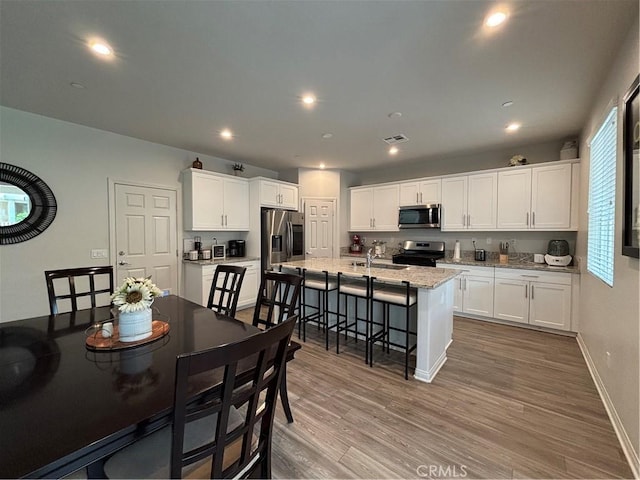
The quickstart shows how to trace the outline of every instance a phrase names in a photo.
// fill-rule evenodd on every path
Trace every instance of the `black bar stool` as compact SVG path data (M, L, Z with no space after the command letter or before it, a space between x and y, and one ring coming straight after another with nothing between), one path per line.
M405 379L408 379L409 361L409 355L417 348L417 334L415 330L411 328L411 309L417 306L417 290L411 287L410 282L403 281L403 286L394 286L375 281L373 277L371 282L372 302L372 306L374 302L382 303L383 315L383 328L377 332L371 334L369 338L370 346L369 364L372 366L373 360L373 347L376 342L382 342L383 350L389 353L389 347L393 346L404 351L405 357ZM390 306L399 307L405 309L404 325L396 326L391 326L389 320ZM404 342L391 341L390 336L390 332L399 332L404 333ZM413 336L413 342L410 341Z
M329 292L337 290L338 287L336 279L330 278L328 271L323 271L322 274L310 273L305 269L301 269L301 275L303 279L299 310L298 336L306 343L306 326L308 322L314 323L325 332L325 349L329 350L329 314L337 315L337 312L329 311ZM317 303L314 305L308 301L308 290L314 290L317 294Z
M345 339L345 344L350 333L353 334L356 344L360 336L365 340L365 363L369 363L369 342L367 342L369 334L371 318L371 312L370 277L363 275L364 280L344 280L343 272L339 272L337 276L337 288L338 292L337 307L337 315L335 327L336 331L336 353L340 354L340 333L344 331ZM349 298L354 298L355 314L353 320L350 322L348 317L349 307ZM358 316L358 299L364 299L366 305L364 318ZM344 313L341 313L340 308L341 303L340 299L342 295L345 299L344 308ZM358 329L358 322L365 322L365 328L363 332Z

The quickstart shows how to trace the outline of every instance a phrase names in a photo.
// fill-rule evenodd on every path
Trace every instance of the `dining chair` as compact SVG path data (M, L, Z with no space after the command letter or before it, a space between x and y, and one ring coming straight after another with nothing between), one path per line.
M253 316L253 325L259 328L268 329L294 316L297 318L296 311L302 283L302 277L294 274L271 271L265 271L259 289ZM294 422L289 402L285 367L280 388L281 401L288 423ZM298 342L291 341L289 345L289 353L292 354L302 347Z
M78 300L84 297L90 297L90 305L85 308L102 306L97 304L97 298L105 297L109 301L101 301L105 306L111 303L110 296L114 289L113 266L96 266L54 270L44 271L47 288L51 316L60 313L58 302L62 300L69 300L71 309L64 311L78 311ZM59 293L65 283L67 287L64 293ZM81 304L80 309L84 308Z
M238 342L202 351L178 355L176 362L176 375L172 424L146 436L115 454L105 462L104 470L109 478L243 478L256 474L255 478L271 478L271 449L274 415L279 385L284 373L288 344L297 319L293 317L276 326ZM193 401L192 380L217 373L223 380L219 387L200 401Z
M245 267L224 264L217 266L214 275L207 304L207 308L234 318L235 316L240 292L246 270Z

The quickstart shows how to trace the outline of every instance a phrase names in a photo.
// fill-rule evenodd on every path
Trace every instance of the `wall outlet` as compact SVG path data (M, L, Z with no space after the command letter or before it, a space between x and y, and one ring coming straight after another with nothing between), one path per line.
M472 244L477 243L477 238L473 237L471 239Z
M91 252L91 258L94 259L104 259L108 258L108 250L106 249L92 249Z
M516 239L510 239L509 242L509 246L513 248L517 247L516 246Z
M492 243L492 239L491 237L487 237L486 242L487 245L491 245Z

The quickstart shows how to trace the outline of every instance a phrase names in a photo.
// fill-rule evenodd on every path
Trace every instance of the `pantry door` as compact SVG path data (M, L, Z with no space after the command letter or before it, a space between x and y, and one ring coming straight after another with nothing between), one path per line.
M114 214L115 244L111 257L116 269L117 286L127 277L151 277L153 282L167 294L178 294L177 220L176 190L119 183L113 183L114 199Z
M334 200L308 198L304 199L305 229L305 250L306 258L333 258L335 206Z

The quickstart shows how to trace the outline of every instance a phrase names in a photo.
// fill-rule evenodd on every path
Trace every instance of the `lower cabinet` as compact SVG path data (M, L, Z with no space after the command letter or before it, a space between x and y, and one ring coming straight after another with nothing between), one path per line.
M454 312L466 313L477 315L492 317L494 310L493 300L494 282L494 267L474 267L448 264L441 267L455 269L461 271L461 275L454 279Z
M210 290L213 279L215 273L216 265L185 264L185 298L203 306L207 305ZM258 274L260 267L260 260L255 261L239 262L228 262L238 266L242 266L247 268L241 289L238 301L238 309L255 305L259 284Z
M571 274L566 273L541 272L524 270L496 269L495 276L494 303L494 317L500 319L563 330L570 330L571 322L571 296L572 292L571 279Z

